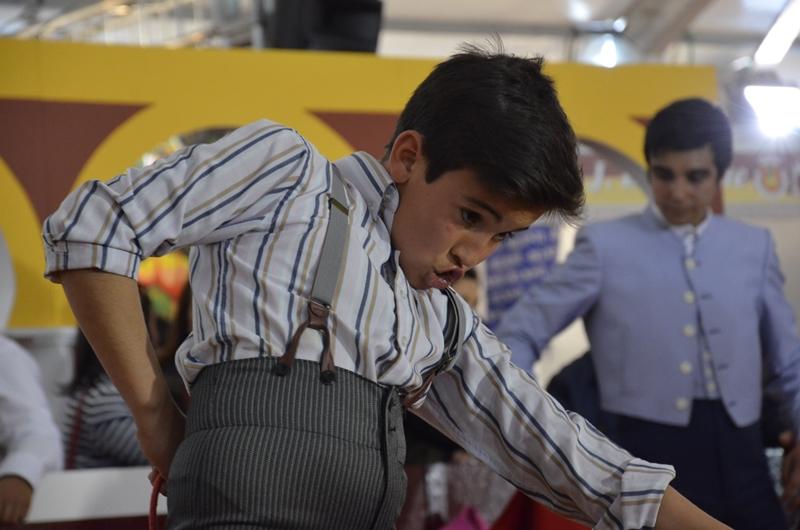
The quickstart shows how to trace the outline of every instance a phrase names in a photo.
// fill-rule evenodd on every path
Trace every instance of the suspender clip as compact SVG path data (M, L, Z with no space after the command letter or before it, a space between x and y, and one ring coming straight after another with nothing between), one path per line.
M319 331L322 335L323 347L320 365L320 379L325 384L333 383L336 379L335 366L330 348L330 337L328 327L328 318L330 314L330 307L317 299L312 298L308 303L308 319L300 325L293 336L288 348L273 369L274 375L283 376L288 374L293 363L302 333L308 328Z

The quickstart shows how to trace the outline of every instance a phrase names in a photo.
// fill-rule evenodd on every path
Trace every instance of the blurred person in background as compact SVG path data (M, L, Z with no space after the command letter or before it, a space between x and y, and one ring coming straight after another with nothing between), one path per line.
M74 372L72 381L65 390L67 398L62 432L65 450L65 469L75 469L113 467L144 466L148 464L137 439L137 429L132 413L118 390L109 377L82 331L78 328L74 346ZM146 321L150 321L149 301L143 293L139 293Z
M38 365L29 353L12 340L0 334L0 406L0 524L21 524L28 513L34 489L44 474L62 468L62 447L59 430L55 423L41 383Z
M31 354L14 341L3 334L14 301L15 285L14 269L3 234L0 230L0 525L22 523L29 512L33 492L44 474L61 468L63 459L60 435L43 387L39 367Z
M759 424L763 392L778 397L796 433L800 426L800 344L795 317L783 291L783 276L769 231L711 213L712 204L720 192L720 182L732 159L732 131L722 110L701 98L676 101L660 110L647 126L644 150L653 200L643 212L615 220L586 225L577 235L574 251L543 282L525 293L503 317L496 333L510 347L514 364L529 370L550 339L578 317L583 317L591 347L603 412L612 417L615 439L634 455L674 465L677 473L673 486L708 513L737 529L786 528L783 511L770 481ZM792 509L800 502L800 449L793 448L784 456L784 499Z

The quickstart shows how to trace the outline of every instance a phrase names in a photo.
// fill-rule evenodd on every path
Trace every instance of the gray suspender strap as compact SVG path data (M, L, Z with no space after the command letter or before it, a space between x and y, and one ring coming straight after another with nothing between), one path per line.
M322 333L323 347L320 368L320 376L323 383L332 383L336 380L335 366L330 348L330 339L328 327L328 319L331 304L343 263L347 238L349 203L343 183L336 167L332 165L331 192L328 203L330 214L327 228L308 306L308 319L298 327L286 351L275 366L275 374L284 376L290 371L299 343L300 337L307 327Z
M322 249L321 256L312 289L311 299L330 307L342 266L342 260L347 239L348 215L349 204L342 181L337 169L334 167L331 183L332 187L331 194L329 198L330 218Z
M464 337L468 316L461 303L457 299L457 295L451 287L440 291L447 297L447 318L445 327L443 331L444 339L444 351L440 361L423 376L423 382L419 387L405 395L403 399L403 404L407 408L413 405L427 392L436 376L450 366L463 346Z
M302 333L309 327L322 333L323 347L320 370L322 383L330 383L336 380L335 367L330 349L330 339L328 327L328 320L332 299L340 276L347 239L349 203L342 180L335 166L332 166L331 192L329 199L330 216L308 306L308 319L298 327L286 351L275 366L275 374L285 375L290 371ZM468 317L452 288L440 291L447 297L447 322L443 331L445 350L438 364L426 373L422 386L405 396L404 403L408 406L416 401L427 391L436 375L451 365L461 348Z

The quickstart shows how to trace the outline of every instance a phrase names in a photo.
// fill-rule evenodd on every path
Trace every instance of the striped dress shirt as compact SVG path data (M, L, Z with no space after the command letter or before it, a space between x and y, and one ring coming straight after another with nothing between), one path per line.
M189 386L204 366L236 359L282 355L294 332L303 321L329 216L328 202L334 165L343 177L351 205L344 263L332 304L331 346L336 365L380 384L412 391L438 362L444 350L443 329L447 313L446 296L435 290L414 290L406 280L390 240L391 224L400 199L390 176L375 158L359 152L331 164L296 131L264 119L239 129L212 145L194 145L144 169L132 169L108 182L90 181L76 189L45 222L46 275L65 269L95 268L135 278L141 259L190 246L190 281L194 299L192 336L180 347L176 363ZM468 307L472 320L465 328L462 349L448 370L438 376L426 397L415 405L418 413L529 495L553 509L596 528L637 528L654 525L663 492L674 475L673 468L641 461L615 446L583 419L562 409L527 373L511 364L509 351ZM319 361L322 342L318 332L305 331L296 357Z

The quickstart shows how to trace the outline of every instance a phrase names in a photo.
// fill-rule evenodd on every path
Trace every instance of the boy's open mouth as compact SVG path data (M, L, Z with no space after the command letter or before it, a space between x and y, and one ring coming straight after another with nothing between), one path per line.
M454 268L446 271L440 272L435 271L432 275L431 287L439 289L444 289L450 286L461 278L464 273L462 269L458 268Z

